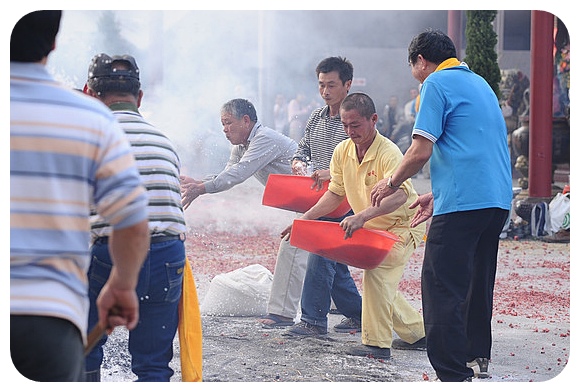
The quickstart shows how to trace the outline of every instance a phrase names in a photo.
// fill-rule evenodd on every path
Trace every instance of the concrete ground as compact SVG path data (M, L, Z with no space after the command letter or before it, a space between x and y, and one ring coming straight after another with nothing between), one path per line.
M549 244L539 241L516 241L508 239L501 241L493 321L493 344L489 378L474 382L504 389L523 386L515 383L526 382L525 389L568 388L580 367L578 360L571 352L570 267L570 244ZM202 319L203 331L203 388L223 388L222 382L261 382L252 384L252 388L321 388L316 382L341 382L331 387L348 388L355 386L351 382L369 382L363 388L385 388L384 382L405 382L406 386L435 388L444 384L436 382L436 376L424 351L410 351L392 350L392 358L388 361L346 355L347 346L360 344L360 334L338 334L331 329L325 337L296 339L285 335L285 331L264 329L257 322L258 315L248 317L203 315ZM272 270L278 238L278 228L287 225L289 216L259 205L263 188L250 183L228 193L200 199L195 209L188 210L188 224L193 232L200 233L204 241L192 244L190 257L196 261L195 275L200 303L204 300L214 276L234 269L232 262L237 263L235 268L254 263L263 264ZM107 342L105 361L102 368L102 380L112 382L134 380L126 347L127 331L118 328ZM412 257L402 279L406 298L420 311L421 306L419 284L423 249L421 245ZM255 230L257 213L262 224L273 226L271 239L255 246L256 237L247 237L243 234ZM175 372L172 381L181 382L179 341L176 336L174 344L174 358L171 365ZM420 194L429 191L429 180L420 178L413 181ZM330 314L329 327L341 321L340 315ZM353 279L360 281L362 270L352 269ZM222 226L226 229L227 239L212 230L219 231ZM237 209L227 208L231 202L236 202ZM227 216L217 218L221 210L227 212ZM294 382L309 382L298 386ZM267 382L279 382L274 387ZM238 247L228 246L236 241ZM251 253L258 248L261 253Z
M572 380L579 369L577 358L571 356L571 331L569 301L570 285L562 266L569 265L569 244L545 244L538 241L502 241L502 259L498 267L497 300L498 309L493 318L493 344L490 368L491 377L487 379L475 379L477 383L546 382L535 385L531 384L525 388L561 387ZM330 314L328 335L316 338L298 338L287 336L285 329L263 329L254 316L244 317L202 316L203 334L203 375L205 383L239 382L411 382L414 386L433 385L437 378L429 362L425 351L410 351L392 350L392 359L385 361L372 358L350 356L345 353L346 347L360 343L360 334L336 333L330 328L341 321L342 315ZM130 370L130 360L126 352L126 332L118 329L108 343L108 356L103 366L102 381L129 381L135 379ZM199 297L201 304L211 284L210 276L196 276ZM420 270L418 256L403 277L406 282L418 282ZM171 381L180 381L179 343L176 337L175 355L172 365L176 373ZM411 294L406 296L416 308L421 309L420 296ZM529 268L533 263L544 264L541 268ZM355 279L361 271L352 271ZM263 385L254 386L268 388Z

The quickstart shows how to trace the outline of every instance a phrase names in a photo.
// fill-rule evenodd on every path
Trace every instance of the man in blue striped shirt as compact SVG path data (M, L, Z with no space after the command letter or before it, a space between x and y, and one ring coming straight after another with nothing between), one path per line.
M55 39L60 26L62 11L36 11L23 16L13 28L10 47L10 225L10 345L13 364L22 375L34 381L84 381L84 351L89 305L86 273L89 265L89 216L92 205L112 226L110 249L113 262L110 278L106 282L97 303L99 324L110 333L115 326L124 325L129 329L136 327L139 317L139 306L135 290L139 270L145 257L149 243L146 212L147 196L141 182L130 147L119 125L108 109L98 101L57 83L45 68L48 56L55 46Z
M132 359L131 366L139 381L169 381L174 372L169 365L173 357L173 342L179 322L178 306L182 291L183 271L191 266L185 264L186 259L184 242L186 229L180 190L180 161L173 144L166 136L143 118L138 109L143 96L138 68L135 60L131 55L112 56L102 53L95 56L90 63L87 82L83 91L107 104L121 125L131 145L141 177L146 188L149 199L147 210L149 218L150 248L139 277L137 289L141 318L137 327L129 333L129 349ZM110 272L111 260L107 245L110 238L111 227L99 214L93 214L91 221L92 245L91 249L92 259L89 271L89 280L91 307L89 315L89 328L97 321L96 298ZM99 381L105 336L88 355L86 359L87 381Z

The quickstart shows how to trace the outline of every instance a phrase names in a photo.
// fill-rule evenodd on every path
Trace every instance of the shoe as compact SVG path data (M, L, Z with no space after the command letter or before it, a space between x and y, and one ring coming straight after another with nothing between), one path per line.
M343 318L341 322L333 327L334 331L336 332L343 333L352 333L361 332L361 323L352 318Z
M570 241L570 231L568 230L562 229L552 235L540 237L541 241L551 243L569 243Z
M472 368L474 375L475 378L488 378L489 376L488 370L489 360L488 358L475 358L475 359L469 362L467 362L466 366Z
M291 334L303 336L313 336L326 335L327 331L326 328L321 327L302 321L295 325L287 331Z
M426 342L426 338L424 337L413 343L408 343L404 341L401 339L394 339L391 345L391 348L395 349L404 350L421 350L423 351L427 349Z
M389 348L382 348L375 346L366 345L362 344L362 345L353 346L347 349L347 354L355 356L363 356L371 358L382 359L390 359L391 356Z
M293 320L289 318L284 317L274 314L268 314L258 321L262 324L263 328L269 329L280 328L284 328L289 326L293 326L295 324ZM271 321L269 323L264 321Z

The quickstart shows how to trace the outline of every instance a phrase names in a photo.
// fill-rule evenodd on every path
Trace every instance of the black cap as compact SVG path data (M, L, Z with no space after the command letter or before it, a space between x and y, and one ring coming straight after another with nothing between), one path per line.
M104 53L102 53L94 56L89 66L87 85L98 93L107 92L130 92L135 94L140 90L139 73L139 69L134 58L129 55L120 55L110 56ZM119 63L123 63L124 67L119 67Z

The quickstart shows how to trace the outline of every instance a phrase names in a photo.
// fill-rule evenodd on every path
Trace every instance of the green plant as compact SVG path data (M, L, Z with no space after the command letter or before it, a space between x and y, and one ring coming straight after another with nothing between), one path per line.
M467 16L466 29L466 55L463 60L468 64L471 70L484 78L492 88L498 98L502 98L499 86L501 79L501 74L499 66L497 62L497 55L495 48L497 41L497 35L494 30L492 24L498 11L492 10L475 10L473 11L466 11Z

